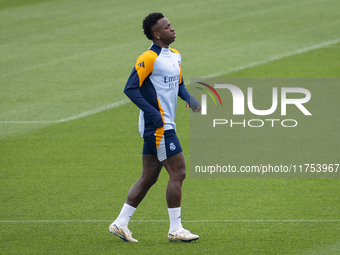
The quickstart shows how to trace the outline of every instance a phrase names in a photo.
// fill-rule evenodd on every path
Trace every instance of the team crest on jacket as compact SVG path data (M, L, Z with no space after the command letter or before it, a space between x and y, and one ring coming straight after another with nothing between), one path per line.
M172 142L170 144L170 150L173 151L176 149L176 145Z

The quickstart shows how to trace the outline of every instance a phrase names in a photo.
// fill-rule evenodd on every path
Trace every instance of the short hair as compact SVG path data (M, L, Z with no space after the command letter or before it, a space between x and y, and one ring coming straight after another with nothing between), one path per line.
M144 18L143 23L143 27L144 33L149 40L153 40L152 31L152 27L157 24L158 20L164 18L163 14L158 12L153 12L155 13L150 13L149 15Z

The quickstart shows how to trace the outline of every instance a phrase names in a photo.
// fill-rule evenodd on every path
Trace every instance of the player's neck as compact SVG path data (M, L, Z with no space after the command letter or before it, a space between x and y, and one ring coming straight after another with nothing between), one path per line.
M158 46L162 48L169 48L169 45L171 44L166 44L160 40L156 39L158 40L153 40L153 43Z

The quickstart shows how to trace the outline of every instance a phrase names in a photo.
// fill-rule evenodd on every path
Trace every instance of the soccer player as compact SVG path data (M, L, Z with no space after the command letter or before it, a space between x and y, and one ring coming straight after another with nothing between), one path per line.
M186 109L191 108L195 113L201 110L199 102L190 95L183 82L180 53L176 50L169 47L176 37L175 31L168 19L160 13L150 13L143 21L144 35L153 42L150 48L138 58L124 89L124 93L140 108L139 123L139 131L144 140L142 161L143 165L142 175L131 188L121 211L119 215L109 228L110 232L119 237L124 241L137 242L128 228L130 218L151 187L157 180L163 165L170 176L166 192L166 197L170 222L168 237L170 241L181 241L188 242L199 239L198 235L193 234L188 230L184 229L181 223L181 203L182 183L186 175L185 168L185 162L181 146L176 134L176 126L174 122L178 96L186 102Z

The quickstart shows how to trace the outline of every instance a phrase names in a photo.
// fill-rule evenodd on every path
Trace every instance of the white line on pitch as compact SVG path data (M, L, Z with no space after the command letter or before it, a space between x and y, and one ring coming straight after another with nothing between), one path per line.
M40 124L59 123L66 122L78 119L104 111L110 109L114 108L127 103L131 101L128 99L124 99L117 102L113 103L88 111L69 117L61 119L54 121L0 121L0 124Z
M0 121L0 124L45 124L52 123L56 123L59 121Z
M256 61L246 65L240 66L223 71L205 76L201 78L211 78L216 77L237 71L247 69L253 67L271 62L278 60L295 55L307 52L313 50L325 47L328 47L332 45L340 42L340 38L311 46L300 49L272 57L264 60ZM55 123L66 122L78 119L110 109L130 102L128 99L125 99L120 101L110 104L88 111L66 118L61 119L56 121L0 121L0 124L42 124Z
M211 78L216 77L230 73L246 69L260 65L269 63L278 60L295 55L307 52L313 50L325 47L328 47L332 45L340 42L340 38L336 39L318 44L300 49L289 52L266 59L258 61L253 62L249 64L242 66L240 66L223 71L208 75L203 77L204 78Z
M128 99L124 99L117 102L106 105L92 110L84 112L80 114L58 120L57 122L66 122L78 119L91 115L104 111L110 109L114 108L127 103L131 101Z
M253 223L264 223L268 222L279 223L300 223L307 222L305 223L320 222L340 222L340 219L318 219L320 220L315 219L305 220L307 219L293 220L281 220L277 219L277 220L273 219L261 220L252 220L248 219L242 220L224 220L220 219L222 220L182 220L182 222L193 223L214 223L218 222L223 223L228 223L228 222L232 223L243 222L248 223L246 222ZM108 222L112 222L112 220L0 220L0 223L73 223L71 222L78 223L85 223ZM152 223L169 222L169 220L164 220L158 219L160 220L131 220L131 222L144 223Z

